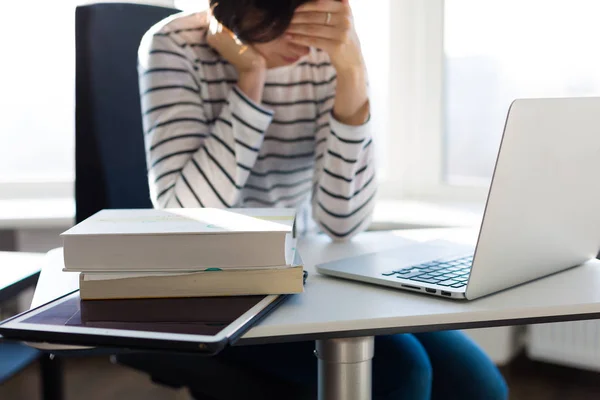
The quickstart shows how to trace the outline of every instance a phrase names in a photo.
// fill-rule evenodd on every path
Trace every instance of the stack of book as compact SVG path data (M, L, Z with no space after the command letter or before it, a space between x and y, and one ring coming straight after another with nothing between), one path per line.
M80 296L82 300L202 297L283 294L303 292L304 274L302 262L295 246L295 211L291 209L227 209L195 208L191 209L175 209L103 210L63 233L65 271L80 271Z

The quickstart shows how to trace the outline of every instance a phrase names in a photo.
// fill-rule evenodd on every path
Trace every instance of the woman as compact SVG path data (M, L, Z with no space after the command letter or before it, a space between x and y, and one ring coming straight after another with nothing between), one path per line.
M370 220L376 188L366 72L348 1L318 0L211 0L212 13L179 14L160 23L145 35L139 51L139 76L151 194L155 207L250 207L273 206L298 208L298 227L305 232L321 229L334 240L348 239L366 228ZM501 375L485 355L470 341L459 332L438 332L429 334L383 336L376 339L377 354L373 362L373 393L375 399L506 399L507 390ZM315 387L317 362L313 354L314 343L300 343L230 348L216 359L309 387ZM189 358L168 357L157 361L166 368L170 361L180 372L195 368ZM151 362L148 357L138 360L148 369Z
M357 39L352 28L348 5L337 2L307 3L294 14L294 9L303 1L223 1L213 4L215 17L229 25L237 34L237 39L214 19L209 31L207 13L179 16L158 25L144 38L140 51L140 81L152 199L157 207L249 207L280 206L297 208L299 229L316 230L313 221L332 237L338 239L347 238L366 228L371 215L375 190L373 156L368 118L369 110L364 67ZM244 47L239 40L254 44ZM268 4L267 8L259 8L258 4Z

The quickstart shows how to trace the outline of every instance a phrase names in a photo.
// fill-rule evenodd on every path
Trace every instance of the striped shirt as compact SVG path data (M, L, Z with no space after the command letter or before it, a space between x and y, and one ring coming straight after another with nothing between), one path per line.
M179 207L293 207L297 209L297 225L299 232L322 230L334 239L346 239L365 229L370 222L376 189L370 122L357 126L348 126L337 121L332 115L336 86L336 74L326 53L312 48L310 54L293 65L268 70L261 104L253 102L236 86L237 76L235 69L206 43L206 15L201 13L175 15L159 23L146 33L139 48L138 67L149 185L153 203L156 208Z

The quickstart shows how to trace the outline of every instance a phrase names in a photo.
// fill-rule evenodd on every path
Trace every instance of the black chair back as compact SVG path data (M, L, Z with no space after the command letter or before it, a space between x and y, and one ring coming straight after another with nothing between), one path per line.
M76 10L76 112L75 177L76 223L104 208L151 208L144 148L137 70L137 52L142 36L154 24L179 10L139 4L118 3L80 5Z

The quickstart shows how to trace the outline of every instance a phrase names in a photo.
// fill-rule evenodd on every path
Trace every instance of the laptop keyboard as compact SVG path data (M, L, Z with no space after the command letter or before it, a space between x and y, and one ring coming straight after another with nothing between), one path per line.
M467 285L473 259L473 254L465 257L431 261L383 274L385 276L394 276L398 278L410 280L423 283L433 284L455 288L460 288Z

